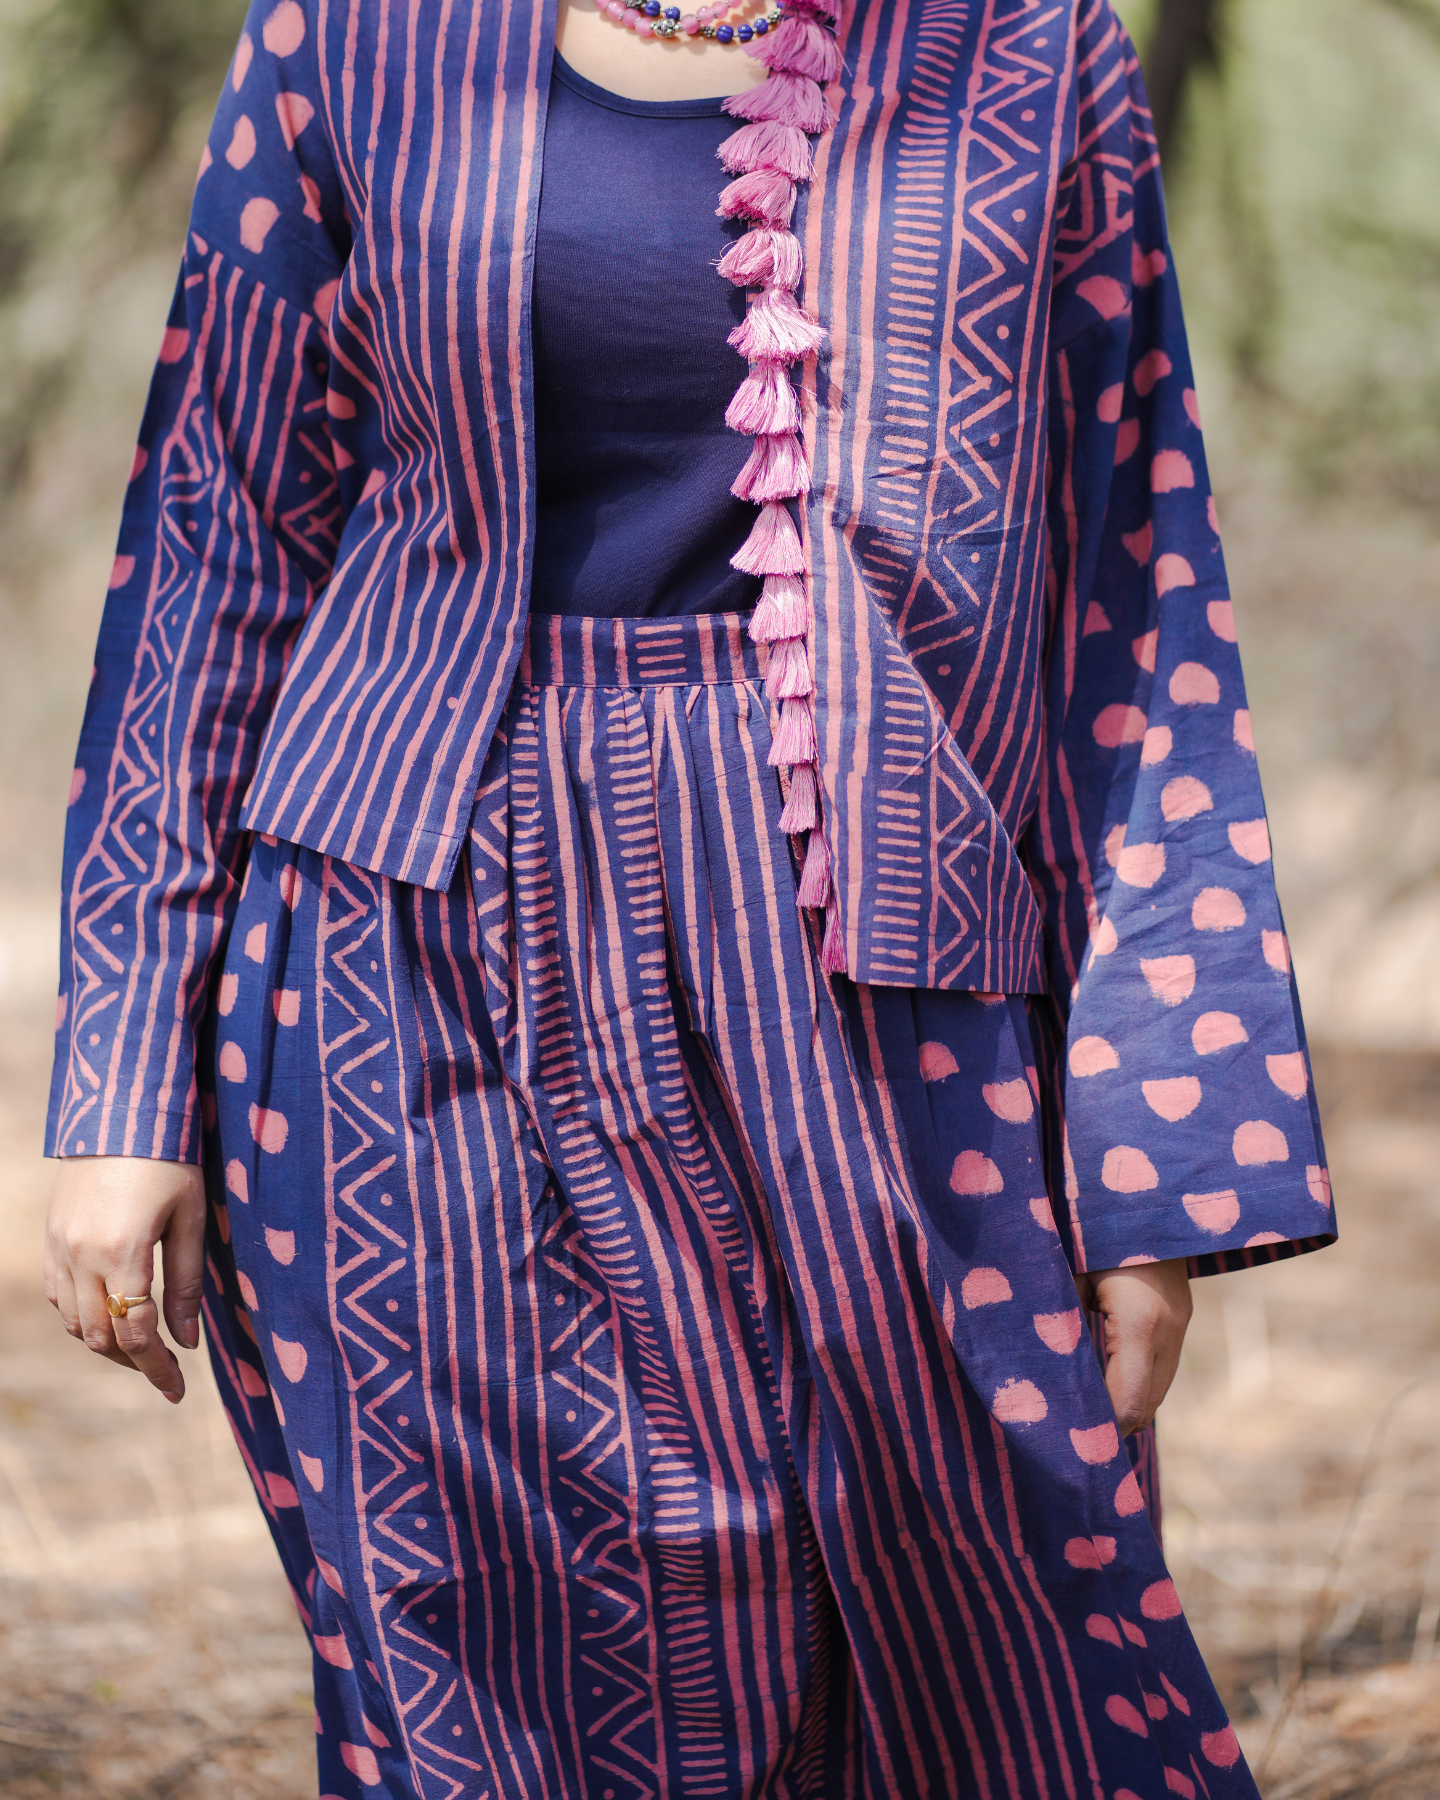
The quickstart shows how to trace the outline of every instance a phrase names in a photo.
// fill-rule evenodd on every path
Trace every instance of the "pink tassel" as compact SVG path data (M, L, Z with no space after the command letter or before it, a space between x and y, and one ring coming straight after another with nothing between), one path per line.
M750 361L788 362L805 358L815 353L825 343L825 333L818 323L800 308L786 289L769 287L747 311L745 320L728 334L728 342Z
M809 465L798 437L793 432L776 435L757 436L746 463L732 484L731 491L737 498L759 504L796 497L809 492L811 483Z
M734 116L751 120L769 120L794 126L807 133L822 132L831 129L837 115L817 82L806 76L773 71L763 83L723 101L723 110Z
M763 592L750 621L749 634L755 643L777 643L789 638L803 638L808 630L808 610L803 583L793 575L773 574L766 578Z
M731 559L731 565L743 572L755 575L800 575L804 568L804 556L799 534L786 508L777 502L763 506L745 542Z
M757 228L749 231L735 242L719 260L717 267L720 274L736 285L748 288L770 285L792 289L798 288L803 275L803 257L798 239L788 230Z
M811 18L793 12L765 37L754 42L747 52L754 59L773 70L808 76L823 85L836 79L842 68L841 53L831 33Z
M789 836L814 829L819 823L818 786L813 765L805 764L793 768L791 772L789 794L780 819L781 830Z
M807 700L790 699L781 702L779 723L775 732L767 759L769 766L794 765L816 762L818 750L811 706Z
M748 173L764 168L777 169L797 182L808 181L813 174L813 157L807 136L793 126L766 120L746 124L721 143L717 154L725 169L732 174Z
M761 169L738 177L721 191L717 216L728 218L745 217L771 227L788 227L796 199L795 183L778 170Z
M823 835L819 830L812 830L809 837L806 854L797 895L797 903L801 908L808 909L825 907L830 895L830 856Z
M800 636L772 644L766 675L766 693L774 701L808 697L814 690L805 640Z
M826 18L838 22L840 10L840 0L794 0L793 6L787 6L787 10L796 13Z
M827 908L826 924L820 959L821 967L826 973L843 974L847 973L847 959L840 925L838 907L833 903Z
M761 362L755 364L732 399L725 415L725 422L732 431L753 436L794 432L800 425L799 399L781 363Z

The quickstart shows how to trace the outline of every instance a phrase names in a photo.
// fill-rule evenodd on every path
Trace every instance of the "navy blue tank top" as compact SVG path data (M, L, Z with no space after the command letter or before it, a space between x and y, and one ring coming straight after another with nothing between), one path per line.
M727 491L749 453L749 440L728 430L722 416L746 369L725 338L744 315L744 294L716 274L714 264L740 228L718 218L714 209L726 177L714 153L737 122L722 112L720 99L646 103L617 96L584 79L556 56L551 86L535 251L532 317L536 431L537 523L530 608L537 613L639 617L749 610L758 596L760 582L728 566L755 521L755 509Z

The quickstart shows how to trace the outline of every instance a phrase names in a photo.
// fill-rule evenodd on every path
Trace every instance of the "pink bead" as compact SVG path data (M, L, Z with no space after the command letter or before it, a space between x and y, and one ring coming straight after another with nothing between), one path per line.
M715 17L714 10L710 5L701 6L695 16L701 25L712 23Z
M654 23L648 19L639 18L635 26L636 35L642 38L649 38L654 35Z
M688 36L698 35L700 28L700 21L696 15L683 15L679 22L681 31Z
M607 16L614 22L623 22L625 9L620 0L610 0L605 9Z
M641 21L642 15L633 9L625 8L624 26L629 29L634 30Z

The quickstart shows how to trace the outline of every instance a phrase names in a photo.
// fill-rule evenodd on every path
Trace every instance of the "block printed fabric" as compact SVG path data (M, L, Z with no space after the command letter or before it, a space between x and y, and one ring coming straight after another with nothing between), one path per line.
M400 9L352 0L256 0L222 95L131 480L71 795L51 1152L208 1159L215 1186L207 1320L229 1406L316 1645L323 1784L332 1796L661 1794L1253 1795L1174 1598L1075 1307L1067 1269L1182 1255L1204 1274L1319 1246L1335 1231L1145 105L1133 54L1107 0L858 0L840 21L845 70L797 224L830 350L806 377L807 534L822 788L849 979L820 976L796 897L757 666L730 619L576 642L526 625L533 513L528 287L553 42L553 6L496 0Z
M818 930L794 908L795 865L770 823L769 724L757 654L734 617L647 622L536 619L519 686L488 754L470 844L449 891L437 895L278 842L255 845L213 1015L215 1196L205 1317L223 1393L315 1645L321 1792L336 1796L587 1797L1001 1795L1255 1795L1162 1561L1083 1321L1044 1187L1036 1072L1021 998L830 983L817 973Z
M1076 1257L1098 1268L1133 1254L1213 1254L1223 1267L1333 1229L1162 205L1152 132L1133 53L1107 0L864 0L840 20L845 69L797 227L807 250L806 293L831 337L805 399L815 487L806 511L824 808L850 976L861 983L1049 994L1052 1073L1068 1122L1065 1224ZM247 827L387 876L445 890L465 842L477 779L521 652L532 521L529 277L553 43L553 7L513 0L470 0L401 17L385 6L257 0L221 97L126 507L73 788L52 1149L198 1156L194 1042L235 906Z

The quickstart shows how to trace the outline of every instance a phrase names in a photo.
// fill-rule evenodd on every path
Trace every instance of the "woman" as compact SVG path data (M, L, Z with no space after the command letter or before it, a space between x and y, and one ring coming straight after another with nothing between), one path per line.
M1139 74L1107 0L956 6L949 0L791 0L785 10L562 9L510 0L414 7L257 0L223 94L137 458L72 794L47 1283L70 1331L178 1400L184 1385L149 1296L158 1241L171 1335L193 1348L202 1309L220 1387L314 1646L321 1791L331 1796L1254 1794L1167 1578L1137 1478L1188 1315L1187 1278L1317 1247L1334 1234ZM1088 1352L1075 1288L1104 1323L1108 1371Z

